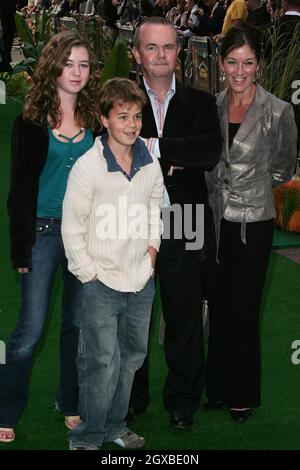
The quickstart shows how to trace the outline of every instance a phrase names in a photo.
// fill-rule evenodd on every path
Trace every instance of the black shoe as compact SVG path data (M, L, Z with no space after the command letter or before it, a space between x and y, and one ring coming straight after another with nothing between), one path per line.
M203 409L206 411L214 410L218 410L223 408L225 404L225 402L220 400L216 400L218 401L208 401L203 404Z
M243 410L230 410L230 414L233 420L240 423L244 422L249 419L252 413L251 410L251 408Z
M130 407L128 410L128 412L126 416L125 421L128 423L132 423L136 420L136 416L137 414L134 408Z
M170 422L171 426L176 429L183 430L191 430L193 425L193 418L191 412L182 410L174 410L171 415Z

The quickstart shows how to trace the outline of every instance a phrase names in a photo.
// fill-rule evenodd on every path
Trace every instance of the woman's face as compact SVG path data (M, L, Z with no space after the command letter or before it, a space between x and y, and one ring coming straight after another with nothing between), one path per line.
M58 93L62 92L70 94L78 94L86 85L89 79L90 73L89 53L87 49L82 46L77 47L73 47L70 55L65 65L62 73L57 79Z
M244 93L248 88L252 86L255 79L256 72L258 71L259 67L255 54L249 46L246 44L241 47L232 50L221 63L221 69L224 71L227 83L231 90L236 93Z

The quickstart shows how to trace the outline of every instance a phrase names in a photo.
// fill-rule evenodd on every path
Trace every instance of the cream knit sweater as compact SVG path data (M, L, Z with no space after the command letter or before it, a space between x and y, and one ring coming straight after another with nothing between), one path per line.
M153 163L141 167L130 181L120 172L108 172L106 160L103 155L103 147L99 136L95 141L94 146L77 161L70 174L63 204L62 233L69 269L82 283L89 281L96 275L99 280L112 289L122 292L138 292L144 287L151 275L152 271L151 260L147 250L149 246L159 249L162 230L162 223L160 219L160 210L162 206L164 183L159 163L156 157L152 155Z

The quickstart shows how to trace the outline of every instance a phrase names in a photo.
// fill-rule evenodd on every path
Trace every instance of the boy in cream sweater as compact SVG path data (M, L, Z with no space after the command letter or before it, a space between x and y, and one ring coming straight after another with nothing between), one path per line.
M69 270L83 283L83 301L78 360L81 423L69 433L70 449L96 450L104 442L113 442L125 448L138 448L144 445L145 439L128 430L125 420L135 371L142 365L146 352L151 309L155 290L153 277L157 252L160 244L161 226L160 213L163 197L163 179L158 160L150 154L139 136L142 125L142 107L146 102L146 97L136 84L126 79L116 78L105 82L100 93L101 122L108 132L96 139L94 146L76 162L70 175L63 206L62 232Z

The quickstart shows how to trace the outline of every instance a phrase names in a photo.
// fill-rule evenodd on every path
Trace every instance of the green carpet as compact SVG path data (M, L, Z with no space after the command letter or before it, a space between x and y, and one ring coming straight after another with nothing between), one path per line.
M300 246L300 234L293 233L276 228L274 230L273 243L273 247L279 248L279 247L283 248L284 247L295 247Z
M262 311L262 398L263 406L253 412L253 417L247 422L241 425L234 423L226 411L206 412L201 410L196 414L194 431L188 432L173 432L169 426L169 417L162 407L161 392L166 369L162 348L158 344L158 314L155 318L151 343L151 403L146 413L138 418L132 429L144 436L146 440L145 449L168 450L272 449L300 449L299 429L300 417L299 397L300 381L300 365L293 365L291 361L291 343L300 338L299 303L299 290L300 266L279 255L272 253ZM12 444L0 444L0 450L44 449L53 450L67 449L66 432L62 418L54 409L54 400L58 379L58 334L60 318L59 306L61 293L61 280L58 274L52 299L46 331L35 361L29 392L29 402L21 421L16 430L17 438ZM16 106L11 103L7 106L0 106L0 217L1 223L0 268L0 339L6 340L16 323L19 301L19 283L16 275L10 266L6 210L5 206L8 182L8 157L9 133L13 115L17 112ZM118 449L114 446L104 445L105 449Z

